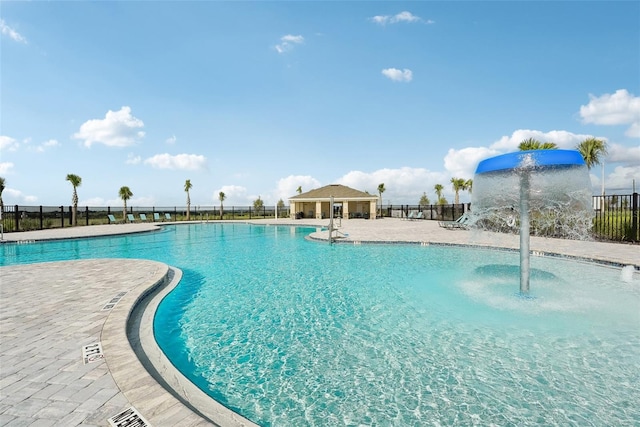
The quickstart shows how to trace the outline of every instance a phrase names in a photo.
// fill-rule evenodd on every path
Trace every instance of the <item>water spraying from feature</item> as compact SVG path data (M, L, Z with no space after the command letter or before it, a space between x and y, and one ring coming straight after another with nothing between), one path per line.
M530 236L533 230L534 235L572 239L588 239L593 215L591 208L591 187L587 167L580 153L573 150L531 150L505 154L487 159L479 163L475 173L472 203L473 222L477 228L501 232L519 232L520 240L520 293L528 296L530 288Z

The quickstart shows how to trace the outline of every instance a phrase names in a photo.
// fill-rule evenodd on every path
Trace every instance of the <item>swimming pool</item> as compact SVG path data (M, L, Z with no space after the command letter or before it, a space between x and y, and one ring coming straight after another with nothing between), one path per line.
M147 258L177 266L185 272L182 282L160 305L155 322L157 341L175 365L211 396L262 425L473 425L631 425L640 423L638 358L640 354L640 294L637 284L620 281L620 270L550 258L532 258L532 300L517 298L517 253L464 248L408 245L330 245L304 240L310 229L232 224L171 225L159 233L24 245L2 245L2 265L49 260L106 257Z

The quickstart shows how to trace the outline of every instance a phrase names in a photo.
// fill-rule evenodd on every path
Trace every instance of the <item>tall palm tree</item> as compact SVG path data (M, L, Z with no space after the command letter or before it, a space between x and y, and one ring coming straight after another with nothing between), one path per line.
M557 149L557 145L552 142L547 142L543 143L533 138L529 138L524 140L520 143L518 147L520 151L536 150L545 149Z
M220 218L222 221L223 217L223 203L226 198L226 197L225 193L221 191L222 192L219 192L218 198L220 201Z
M605 142L595 138L591 137L586 139L577 145L576 149L580 152L589 170L594 166L601 163L602 157L606 156L607 152L607 146Z
M466 190L466 183L465 179L452 177L451 180L452 185L455 193L455 199L454 204L459 204L459 191L462 190Z
M119 197L123 200L124 204L123 213L123 220L126 221L127 211L127 200L129 200L133 195L132 191L130 190L128 186L124 186L120 188L119 193Z
M188 178L185 182L184 186L184 190L187 194L186 205L187 209L186 214L186 220L189 221L190 219L190 195L189 190L193 187L189 179Z
M438 199L437 204L443 204L442 201L444 200L442 196L444 187L440 184L436 184L434 187L435 193L436 191L437 199Z
M2 194L5 188L5 179L4 177L0 177L0 217L3 215L4 211L4 206L2 196Z
M78 202L77 187L81 185L82 180L80 176L73 174L68 174L65 179L70 182L73 187L72 204L73 204L72 215L72 222L74 226L77 226L77 208Z
M298 187L296 190L297 193L300 194L302 193L302 188L303 187L299 186Z
M384 183L380 183L377 188L378 194L379 192L380 202L380 216L382 216L382 193L386 191Z
M470 194L472 193L473 183L473 179L468 179L465 183L466 191L467 189Z

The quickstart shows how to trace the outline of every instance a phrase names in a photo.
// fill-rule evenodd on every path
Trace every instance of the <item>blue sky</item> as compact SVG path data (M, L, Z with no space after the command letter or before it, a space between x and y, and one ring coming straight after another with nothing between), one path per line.
M78 192L81 206L119 206L118 189L126 184L134 193L130 206L179 206L185 204L184 181L192 180L191 201L193 206L218 206L218 192L227 194L225 205L250 205L258 196L269 206L294 195L298 185L305 191L335 182L375 194L379 183L385 183L384 202L417 204L424 191L435 201L434 184L443 184L448 201L454 200L450 178L471 178L479 160L517 149L518 142L531 137L570 149L591 135L607 141L609 149L604 168L606 193L629 194L634 179L640 187L640 2L319 2L4 2L0 2L0 175L6 179L5 204L58 206L71 203L72 186L64 179L69 172L83 177ZM600 192L602 169L598 166L591 171L595 194Z

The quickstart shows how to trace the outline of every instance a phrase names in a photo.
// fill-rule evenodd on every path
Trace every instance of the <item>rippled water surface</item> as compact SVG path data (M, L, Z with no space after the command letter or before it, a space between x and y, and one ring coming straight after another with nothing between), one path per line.
M263 426L317 426L530 425L640 425L640 309L640 284L636 273L631 281L621 280L621 270L558 259L532 258L531 299L519 298L518 254L509 252L435 246L383 245L330 245L303 239L311 230L263 226L201 224L169 227L165 232L146 235L16 246L2 245L2 265L23 262L108 256L156 259L184 269L183 282L162 302L155 319L156 339L175 365L211 396Z

